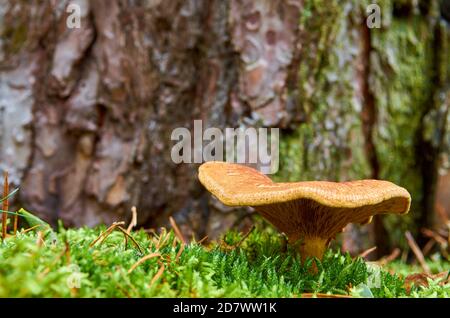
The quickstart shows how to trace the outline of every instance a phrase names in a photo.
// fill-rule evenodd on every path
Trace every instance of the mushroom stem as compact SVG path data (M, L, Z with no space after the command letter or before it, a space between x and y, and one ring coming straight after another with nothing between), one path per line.
M304 239L301 245L300 246L300 250L302 261L305 261L307 258L316 257L320 260L322 260L323 255L327 247L328 239L326 239L319 237L304 237Z

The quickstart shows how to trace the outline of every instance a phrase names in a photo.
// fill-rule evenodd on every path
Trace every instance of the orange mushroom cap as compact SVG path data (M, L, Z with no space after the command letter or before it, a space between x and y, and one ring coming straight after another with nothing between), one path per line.
M385 213L403 214L409 212L411 197L407 190L388 181L378 180L363 180L344 182L314 181L282 183L276 183L266 176L253 168L241 165L222 162L207 162L199 167L199 180L205 187L223 203L230 206L251 206L276 227L287 235L290 241L296 241L300 239L314 239L318 245L325 245L349 223L356 223L365 224L370 222L373 215ZM319 258L323 251L317 253Z

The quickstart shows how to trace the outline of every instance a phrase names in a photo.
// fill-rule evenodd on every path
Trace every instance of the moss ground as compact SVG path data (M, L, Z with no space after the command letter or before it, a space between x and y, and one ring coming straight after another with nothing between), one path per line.
M392 263L386 268L377 268L360 258L355 259L338 251L329 251L318 265L318 272L313 275L309 269L312 261L302 264L293 247L286 247L283 238L271 229L257 229L242 241L242 234L230 231L219 241L203 245L192 241L184 249L174 233L163 230L158 234L136 231L131 233L141 250L129 238L126 246L123 233L115 230L101 242L91 244L107 227L72 229L64 229L61 225L58 231L19 233L4 240L0 245L0 297L300 297L304 293L325 293L351 295L357 297L450 297L450 285L439 286L438 282L430 282L429 287L414 287L407 293L403 278L412 268L402 263ZM448 267L448 261L440 261L434 271L440 271ZM138 265L132 266L146 255L153 255Z

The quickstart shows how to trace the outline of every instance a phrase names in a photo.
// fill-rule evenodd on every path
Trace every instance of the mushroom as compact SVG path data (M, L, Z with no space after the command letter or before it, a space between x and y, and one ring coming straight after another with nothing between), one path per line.
M410 210L411 197L407 190L388 181L376 180L363 180L344 182L314 181L281 183L275 183L267 176L252 168L243 165L212 161L202 164L199 168L199 181L226 206L251 206L280 231L286 234L290 243L300 242L300 252L303 261L309 257L316 257L321 259L331 240L349 223L370 224L373 215L386 213L405 214Z

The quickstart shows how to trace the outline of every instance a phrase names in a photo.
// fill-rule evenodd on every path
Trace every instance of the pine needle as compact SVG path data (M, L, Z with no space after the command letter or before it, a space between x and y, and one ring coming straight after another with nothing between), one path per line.
M136 269L139 265L148 260L155 257L161 257L161 254L159 253L152 253L150 254L145 256L140 259L135 263L134 263L128 271L128 275L129 274Z
M400 256L401 252L402 251L398 248L395 248L389 255L384 257L374 263L376 263L380 265L380 266L384 266L393 261Z
M4 182L3 195L4 199L2 203L2 210L4 211L2 217L2 237L3 241L6 237L7 231L7 221L8 219L7 212L9 208L9 203L8 196L9 192L8 173L6 170L4 173Z
M169 236L166 229L165 228L161 228L161 233L159 237L158 244L157 242L156 249L158 250L163 247L166 243L169 237Z
M178 226L173 218L174 217L169 217L169 219L171 226L172 226L177 237L180 241L181 242L185 245L186 245L186 241L180 230Z
M411 249L415 255L425 273L429 275L431 274L430 268L429 267L425 261L423 254L414 239L412 235L409 231L405 231L405 236L409 245Z
M114 222L114 223L97 237L94 241L90 243L89 247L90 247L94 246L97 242L101 240L103 242L104 239L111 234L114 229L119 226L125 224L125 222Z
M177 253L175 260L175 262L178 262L179 259L184 250L185 246L186 245L182 244L181 243L179 251Z
M131 239L131 240L134 244L139 250L142 254L143 252L143 250L142 249L136 240L129 234L127 232L123 227L119 226L117 228L127 237Z
M161 266L156 274L152 279L150 283L150 287L152 287L152 286L162 275L165 269L165 267L163 263L161 263Z
M366 250L359 254L358 256L362 258L366 258L366 257L377 249L376 245L375 247L374 245L373 247Z
M36 224L38 225L35 225L22 231L22 233L26 233L31 231L41 226L44 226L40 224Z
M129 225L128 224L127 232L129 235L131 231L137 224L137 210L135 206L134 205L131 209L132 214L132 218Z
M200 245L209 238L208 237L207 235L205 236L196 243L199 245Z
M240 246L251 233L255 230L255 226L253 225L251 228L242 238L236 245L235 248L236 246L236 248Z
M38 247L42 247L42 245L45 245L43 232L42 231L38 231L37 236L36 243Z

